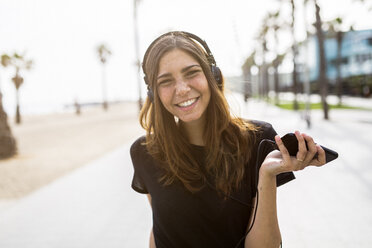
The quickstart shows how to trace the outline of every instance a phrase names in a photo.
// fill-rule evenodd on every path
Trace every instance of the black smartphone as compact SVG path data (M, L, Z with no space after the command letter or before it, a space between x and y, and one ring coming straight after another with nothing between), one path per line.
M298 151L298 142L297 138L294 133L289 133L281 137L281 138L290 155L295 157ZM320 146L324 149L326 156L326 163L327 163L337 158L338 157L338 153L326 147L322 146ZM306 140L305 139L306 148L308 149ZM317 155L317 153L315 156L316 159ZM278 149L278 147L275 148Z

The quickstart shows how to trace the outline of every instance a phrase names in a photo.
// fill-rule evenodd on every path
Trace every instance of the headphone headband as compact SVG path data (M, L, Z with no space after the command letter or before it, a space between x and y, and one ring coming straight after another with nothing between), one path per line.
M199 37L191 33L187 32L181 32L187 35L188 37L193 39L197 41L202 45L205 50L207 54L207 58L210 64L211 65L216 66L216 62L213 55L208 46L206 42Z

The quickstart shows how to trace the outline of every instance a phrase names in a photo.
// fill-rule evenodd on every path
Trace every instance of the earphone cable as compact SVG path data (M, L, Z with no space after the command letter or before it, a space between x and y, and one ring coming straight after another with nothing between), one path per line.
M236 248L238 248L242 241L244 240L251 230L252 229L255 222L258 206L259 200L258 181L259 171L260 165L259 165L262 146L265 143L263 142L267 142L273 145L275 145L275 142L271 140L267 139L263 139L259 144L257 153L256 162L255 180L256 192L256 202L255 206L256 206L254 211L253 218L252 222L250 226L244 235L239 241L235 247Z

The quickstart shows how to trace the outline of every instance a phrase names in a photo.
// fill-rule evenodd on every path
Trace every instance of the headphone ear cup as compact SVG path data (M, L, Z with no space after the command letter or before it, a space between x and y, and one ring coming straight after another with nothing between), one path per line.
M146 84L146 85L150 85L149 84L146 74L143 78Z
M149 99L153 104L154 102L154 95L152 90L149 86L148 88L147 95Z
M213 65L212 64L211 69L213 76L215 79L217 83L220 90L222 90L223 85L222 84L222 74L220 69L219 68L219 67Z
M153 104L154 101L154 95L152 89L150 88L148 80L146 75L145 74L144 78L143 78L147 86L147 95L149 99Z

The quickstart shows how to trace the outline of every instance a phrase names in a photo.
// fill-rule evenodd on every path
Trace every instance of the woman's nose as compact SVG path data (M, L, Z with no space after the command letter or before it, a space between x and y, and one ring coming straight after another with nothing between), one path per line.
M176 94L179 95L183 95L189 92L190 88L188 84L188 83L183 80L177 80L176 85Z

